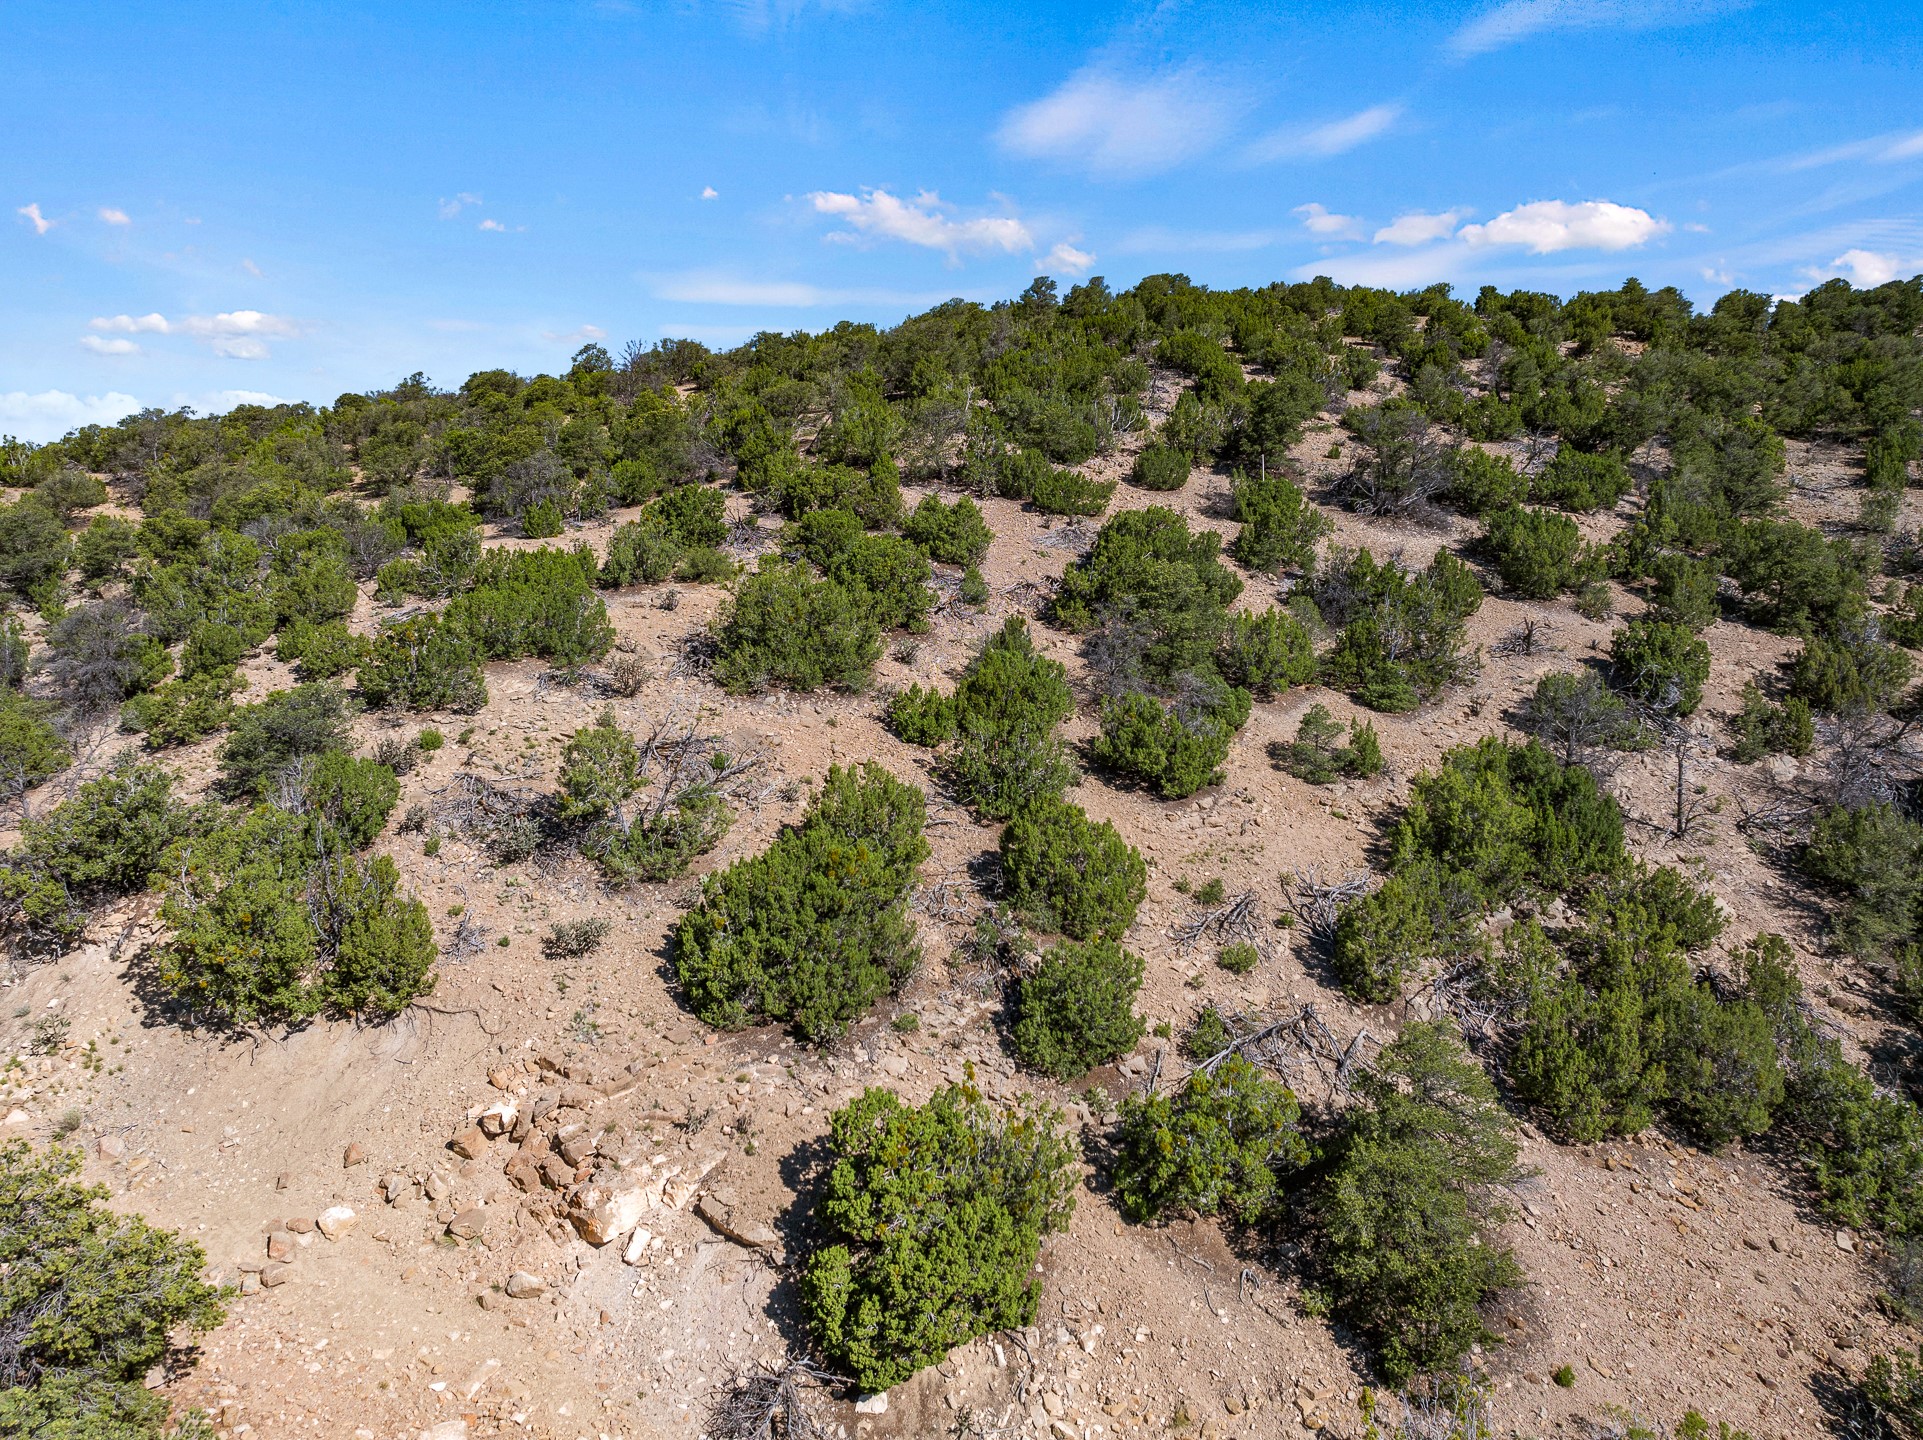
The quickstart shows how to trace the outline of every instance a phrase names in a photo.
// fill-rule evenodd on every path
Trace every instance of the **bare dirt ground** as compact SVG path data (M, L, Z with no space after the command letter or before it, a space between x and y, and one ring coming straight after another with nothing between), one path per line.
M870 695L726 697L688 652L724 600L719 587L640 588L608 597L621 644L653 659L654 679L629 700L555 683L538 665L491 666L485 712L435 720L450 742L406 777L398 814L445 799L463 769L529 792L552 788L560 744L607 705L631 729L690 706L733 753L764 755L731 832L701 871L763 848L831 763L871 758L930 789L932 855L918 903L927 961L907 991L826 1052L800 1048L773 1029L717 1037L681 1008L665 960L666 937L694 882L612 890L577 856L498 867L457 834L389 832L380 842L427 904L448 950L432 1000L381 1029L328 1024L244 1042L163 1024L143 999L142 952L155 933L152 896L111 911L68 959L10 977L0 1045L17 1056L0 1091L0 1134L71 1135L118 1205L199 1238L218 1277L244 1291L172 1393L213 1413L222 1437L697 1436L712 1388L739 1363L803 1349L789 1271L831 1108L873 1083L916 1099L969 1072L992 1095L1038 1090L1072 1109L1097 1156L1102 1126L1079 1096L1017 1071L999 1043L1000 987L955 951L986 900L977 876L996 834L941 798L925 752L896 741L880 723L885 695L910 681L952 676L1008 614L1033 614L1094 530L989 501L991 602L982 613L944 604L929 634L890 650ZM1878 1309L1866 1243L1813 1217L1786 1167L1765 1153L1700 1154L1655 1132L1623 1145L1560 1147L1524 1126L1524 1181L1507 1231L1529 1278L1492 1319L1507 1342L1475 1357L1493 1379L1500 1432L1577 1433L1613 1412L1671 1426L1690 1405L1759 1437L1825 1434L1850 1375L1901 1338ZM889 1395L886 1413L833 1412L848 1436L1357 1436L1366 1371L1342 1335L1297 1307L1289 1253L1207 1225L1124 1226L1092 1168L1070 1231L1044 1246L1045 1296L1036 1326L972 1344ZM1150 897L1128 941L1149 962L1141 1013L1176 1037L1204 1004L1282 1015L1308 1003L1341 1040L1390 1037L1409 1009L1355 1007L1332 986L1298 929L1281 929L1298 869L1360 874L1413 777L1450 747L1498 731L1541 672L1601 661L1612 623L1492 595L1471 624L1485 657L1479 678L1411 716L1375 717L1390 770L1376 781L1315 789L1271 767L1264 753L1318 699L1346 721L1346 698L1312 688L1257 707L1219 786L1172 804L1089 777L1072 796L1140 848L1150 863ZM1663 830L1674 777L1663 751L1624 758L1611 774L1640 854L1688 869L1730 908L1726 945L1775 929L1795 944L1813 999L1868 1044L1887 1030L1874 977L1822 952L1823 920L1810 895L1751 848L1736 828L1741 796L1795 777L1797 761L1740 769L1705 749L1691 777L1722 810L1684 843ZM507 1171L521 1121L551 1138L556 1166L582 1134L660 1186L639 1222L656 1243L589 1245ZM1235 978L1171 933L1195 913L1177 880L1253 893L1266 953L1254 972ZM1721 622L1702 727L1793 648L1782 639ZM1330 509L1339 543L1423 558L1474 528L1383 525ZM1854 511L1834 457L1796 453L1797 506L1836 524ZM1164 503L1227 535L1224 479L1199 472L1172 496L1120 489L1114 508ZM615 922L607 947L586 960L548 960L539 939L551 922L596 916ZM1167 1039L1152 1033L1136 1055L1089 1078L1112 1101L1145 1081ZM71 1024L62 1055L29 1057L27 1024L52 1012ZM1311 489L1335 469L1325 425L1299 447ZM1533 654L1489 653L1527 617L1540 625ZM217 741L169 759L203 787ZM1074 639L1035 625L1043 647L1081 675ZM274 660L257 660L252 694L291 682ZM422 728L363 716L362 741ZM1276 583L1252 576L1241 605L1272 604ZM1306 1104L1331 1098L1311 1069L1298 1078ZM1095 733L1086 711L1067 727L1078 742ZM602 547L618 515L579 536ZM1089 468L1119 475L1125 455Z

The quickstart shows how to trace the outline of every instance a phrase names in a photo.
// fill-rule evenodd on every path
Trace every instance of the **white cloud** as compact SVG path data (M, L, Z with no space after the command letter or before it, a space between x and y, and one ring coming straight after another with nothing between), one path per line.
M1479 246L1522 246L1539 255L1570 249L1620 250L1639 246L1673 228L1670 223L1643 210L1606 201L1538 201L1525 204L1499 215L1485 224L1464 226L1458 234L1469 244Z
M467 192L460 192L450 199L444 198L438 202L438 212L441 219L450 220L458 217L466 207L479 205L483 202L479 195Z
M1254 143L1249 149L1247 158L1257 163L1290 158L1326 158L1345 153L1388 131L1403 114L1403 106L1381 103L1344 118L1309 128L1293 127L1275 131Z
M1037 261L1037 270L1054 269L1077 275L1084 274L1092 267L1096 260L1095 256L1067 242L1059 242L1051 248L1047 255Z
M104 223L115 226L128 226L132 223L130 218L125 211L112 207L101 207L97 213L99 219Z
M240 336L280 338L295 338L300 332L299 326L292 319L247 309L209 316L188 316L180 326L188 333L203 337Z
M1453 58L1466 59L1511 45L1545 31L1604 28L1636 30L1695 23L1747 8L1754 0L1505 0L1458 28L1445 47Z
M140 348L137 343L124 337L108 339L91 334L80 337L78 344L96 354L106 356L119 356L138 353Z
M26 218L32 225L37 235L45 235L57 222L44 217L37 202L18 208L16 213ZM60 392L46 392L51 394Z
M1007 216L957 220L942 212L949 210L934 192L923 191L912 200L903 200L884 190L865 190L861 196L836 192L814 192L806 196L817 213L835 217L851 228L830 233L827 239L848 242L870 237L897 240L946 253L953 260L959 252L999 250L1009 254L1034 248L1034 237L1019 219Z
M170 333L172 328L166 317L157 312L138 317L122 314L109 317L95 317L89 321L89 328L96 331L128 334L135 333Z
M1069 78L1054 93L1009 111L996 135L1001 146L1019 155L1081 164L1099 177L1132 178L1163 172L1213 147L1226 131L1234 101L1221 86L1191 69L1156 77L1130 78L1086 68Z
M1855 286L1873 288L1905 276L1906 271L1923 268L1923 261L1905 262L1899 254L1852 248L1835 257L1826 269L1814 273L1819 279L1845 275Z
M194 408L201 414L219 414L240 405L254 405L272 407L294 403L287 399L265 392L237 389L208 392Z
M52 441L79 426L90 424L112 424L141 408L134 396L116 392L85 397L55 389L35 393L16 391L0 393L0 432L37 442Z
M256 278L264 278L262 269L250 258L243 258L240 263L244 272Z
M692 271L655 278L652 291L657 299L685 303L752 307L805 308L835 305L869 305L910 308L931 305L951 297L950 291L910 293L864 289L832 289L796 282L745 279L722 271Z
M718 198L718 192L713 186L705 186L700 193L699 198L705 201Z
M486 232L505 233L506 227L500 222L491 218L481 220L477 228L481 231Z
M1292 213L1302 217L1303 227L1313 234L1327 238L1353 238L1358 232L1360 218L1332 212L1319 203L1311 202L1294 208Z
M565 332L542 331L542 338L550 343L565 344L578 346L603 340L608 336L606 330L592 324L584 324L571 331Z
M1470 212L1466 209L1452 209L1439 213L1409 212L1397 217L1388 225L1377 230L1372 237L1374 243L1407 246L1423 245L1448 238L1454 234L1456 227Z

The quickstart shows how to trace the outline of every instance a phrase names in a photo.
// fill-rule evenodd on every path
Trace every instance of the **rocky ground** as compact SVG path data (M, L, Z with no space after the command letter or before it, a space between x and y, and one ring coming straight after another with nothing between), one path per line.
M447 951L433 997L383 1028L328 1024L243 1041L166 1024L147 1003L142 955L156 932L152 896L101 916L75 955L8 976L0 1020L0 1133L79 1142L116 1204L195 1235L236 1298L190 1374L154 1377L233 1437L698 1436L714 1388L741 1365L802 1350L791 1277L830 1110L871 1084L917 1099L968 1073L992 1096L1039 1090L1069 1108L1097 1159L1104 1108L1180 1063L1166 1048L1205 1003L1283 1018L1309 1007L1340 1043L1381 1041L1420 1004L1357 1008L1333 987L1290 915L1299 873L1362 874L1414 776L1450 746L1501 730L1540 673L1600 660L1613 622L1491 596L1471 625L1485 658L1479 678L1412 716L1375 717L1390 769L1371 782L1315 789L1273 768L1264 753L1318 699L1347 720L1344 696L1306 689L1257 708L1220 786L1171 804L1088 777L1070 797L1118 827L1150 860L1150 898L1127 942L1148 960L1143 1047L1072 1093L1016 1070L1000 1042L1000 985L957 950L981 908L995 833L943 799L922 752L882 727L883 696L909 681L951 676L1008 614L1033 614L1095 530L989 501L991 603L981 613L944 603L929 634L893 647L870 695L727 697L702 674L695 645L724 598L717 587L635 589L608 597L622 648L648 658L654 678L628 699L524 665L491 666L486 711L438 721L451 742L405 777L401 806L446 815L466 774L527 794L552 789L560 745L608 704L630 729L689 712L734 755L758 755L712 868L763 848L831 763L871 758L930 789L932 855L917 902L927 959L912 985L833 1048L810 1051L771 1029L716 1036L680 1007L664 946L693 882L610 890L578 856L501 866L439 821L380 841L430 908ZM1819 1222L1784 1165L1766 1153L1700 1154L1655 1132L1623 1145L1561 1147L1526 1127L1511 1242L1529 1278L1493 1319L1506 1340L1475 1359L1492 1378L1501 1433L1579 1433L1614 1414L1672 1426L1688 1406L1761 1437L1824 1434L1867 1355L1903 1340L1872 1300L1878 1284L1867 1242ZM885 1436L1360 1435L1366 1372L1343 1335L1299 1307L1290 1247L1204 1225L1125 1226L1092 1165L1070 1231L1044 1246L1044 1305L1032 1328L974 1343L877 1402L831 1406L836 1434ZM1888 1031L1875 978L1823 950L1821 909L1735 825L1770 790L1799 784L1803 761L1737 768L1706 747L1690 777L1715 815L1681 842L1666 833L1674 763L1660 750L1620 760L1610 774L1640 854L1688 869L1730 908L1729 944L1770 928L1792 940L1818 1006L1866 1046ZM1238 978L1180 935L1200 915L1177 883L1217 879L1249 901L1264 960ZM1718 623L1703 730L1793 646L1738 624ZM1840 522L1855 509L1842 456L1792 446L1793 505L1802 518ZM1370 523L1331 508L1340 542L1421 559L1474 526ZM1228 536L1224 479L1199 473L1173 496L1120 489L1115 507L1168 503ZM550 960L540 938L552 922L598 916L615 930L592 958ZM1314 487L1337 468L1326 427L1305 437L1298 456ZM1295 1081L1307 1104L1336 1102L1329 1077L1306 1061ZM173 758L195 791L212 775L212 742ZM1042 645L1081 675L1073 639L1036 625ZM359 722L365 742L421 728L370 715ZM49 1017L68 1023L58 1054L30 1054ZM266 658L249 665L255 693L290 681ZM1240 605L1272 604L1275 583L1252 578ZM580 536L601 547L619 515ZM1095 733L1087 711L1066 732Z

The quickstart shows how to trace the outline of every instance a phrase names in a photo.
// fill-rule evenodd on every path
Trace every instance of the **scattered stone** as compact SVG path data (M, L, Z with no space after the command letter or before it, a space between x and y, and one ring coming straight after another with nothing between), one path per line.
M714 1195L708 1195L699 1200L695 1207L696 1213L722 1236L748 1248L758 1249L773 1248L779 1244L778 1234L767 1223L741 1223L735 1217L732 1208Z
M243 1296L257 1294L262 1287L262 1278L260 1272L245 1272L241 1274L240 1285L240 1292Z
M349 1144L345 1149L343 1155L343 1168L352 1168L365 1163L367 1157L364 1147L357 1142Z
M430 1172L423 1184L424 1192L430 1200L437 1202L447 1197L451 1192L452 1185L446 1175L438 1171Z
M875 1415L886 1414L888 1407L888 1399L886 1391L877 1394L858 1397L854 1407L857 1414Z
M297 1234L312 1234L317 1227L315 1220L303 1216L289 1217L285 1223L285 1228Z
M477 1159L486 1154L488 1149L488 1138L479 1126L473 1126L454 1137L448 1143L448 1148L465 1159Z
M509 1297L518 1299L537 1298L546 1292L546 1282L540 1277L525 1271L517 1271L510 1275L505 1285L505 1292Z
M488 1079L491 1086L496 1089L505 1091L511 1087L513 1079L513 1071L504 1067L494 1069L488 1072Z
M518 1115L518 1105L513 1099L498 1102L484 1110L478 1118L478 1127L488 1137L498 1137L512 1129Z
M441 1422L428 1429L421 1431L417 1440L466 1440L469 1433L468 1423L464 1418Z
M99 1158L110 1162L120 1160L125 1152L125 1143L119 1136L101 1136L96 1145L96 1152Z
M1835 1234L1834 1240L1837 1249L1846 1253L1854 1253L1856 1249L1856 1239L1849 1230L1838 1230Z
M292 1266L284 1263L266 1265L259 1274L259 1281L262 1286L272 1288L284 1283L291 1278Z
M384 1198L390 1204L396 1203L413 1188L411 1178L400 1172L390 1172L382 1178L379 1187Z
M321 1233L331 1240L339 1240L358 1223L358 1216L354 1210L344 1205L330 1207L319 1215L316 1224Z
M276 1177L273 1188L277 1191L285 1191L291 1185L291 1172L282 1171Z
M623 1262L631 1266L638 1265L648 1252L653 1238L650 1232L645 1228L637 1227L633 1232L623 1252Z
M296 1246L293 1236L282 1230L269 1234L267 1242L267 1254L270 1261L283 1262L289 1260L294 1254Z
M644 1214L653 1207L654 1197L660 1191L652 1187L639 1187L611 1195L597 1186L590 1186L577 1201L577 1207L570 1217L580 1237L592 1245L601 1246L634 1228Z
M459 1211L447 1225L448 1233L462 1239L475 1239L482 1235L488 1218L485 1208L478 1205Z

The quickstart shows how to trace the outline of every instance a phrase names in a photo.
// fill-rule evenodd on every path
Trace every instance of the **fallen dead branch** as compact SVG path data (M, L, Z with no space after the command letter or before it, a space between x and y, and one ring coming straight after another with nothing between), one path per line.
M796 1359L779 1364L760 1362L735 1372L711 1397L704 1428L712 1440L827 1440L836 1432L820 1412L822 1390L838 1382L835 1376L808 1361Z

